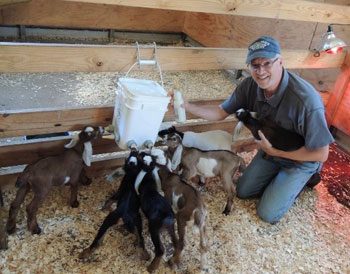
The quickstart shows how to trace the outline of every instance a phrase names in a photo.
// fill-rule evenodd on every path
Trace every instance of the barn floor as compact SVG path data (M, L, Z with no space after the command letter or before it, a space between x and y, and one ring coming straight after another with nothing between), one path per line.
M324 181L313 190L307 189L301 194L293 207L279 223L272 225L262 222L256 215L256 200L234 200L234 209L230 216L221 215L225 202L225 195L215 182L206 185L201 192L208 206L209 216L207 227L209 242L209 273L350 273L350 263L347 251L350 247L350 209L337 202L328 192ZM0 273L145 273L149 262L141 260L134 246L135 238L119 226L112 227L106 234L102 245L92 256L90 260L84 262L78 259L78 254L91 243L100 225L107 214L100 209L109 194L118 187L119 180L109 184L102 178L95 178L90 186L81 187L79 196L80 202L79 208L73 209L68 206L69 187L58 188L48 197L39 211L38 221L43 230L41 235L31 235L26 229L25 211L23 205L19 214L16 234L9 236L9 249L0 253ZM183 264L180 269L172 270L162 263L157 273L200 273L198 244L199 236L188 229L187 242L183 255ZM6 212L15 195L15 187L10 187L5 190L4 196ZM147 249L152 253L152 243L145 227L144 232ZM168 237L164 237L167 252L164 261L172 255ZM248 163L252 159L255 151L241 154Z

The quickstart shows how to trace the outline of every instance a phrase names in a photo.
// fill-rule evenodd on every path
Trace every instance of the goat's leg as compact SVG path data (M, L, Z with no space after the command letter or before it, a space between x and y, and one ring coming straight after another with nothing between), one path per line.
M102 208L102 210L111 210L111 207L113 203L117 202L120 198L121 194L120 194L121 192L119 188L105 203Z
M30 204L28 205L26 209L27 213L27 227L29 231L33 234L39 234L41 233L41 229L38 224L37 221L36 217L39 206L42 204L48 193L48 191L46 192L38 191L37 193L34 189L34 197Z
M232 177L231 173L227 172L221 176L221 178L223 183L223 187L227 195L227 202L225 208L223 212L224 215L229 215L231 212L231 210L233 202L233 192L234 194L233 188L233 184Z
M79 203L77 199L78 193L78 182L75 180L71 182L71 189L70 204L72 208L77 208L79 205Z
M147 271L150 273L156 270L159 266L161 260L164 253L164 248L160 240L160 229L161 225L158 223L153 222L149 220L149 229L151 236L151 238L155 248L155 257L151 263L147 268Z
M207 242L206 223L206 217L207 213L205 208L203 211L196 211L194 217L194 224L199 228L200 236L200 242L201 268L203 270L207 270L208 266L207 265L207 253L208 249Z
M7 249L8 247L8 237L6 232L5 229L4 221L2 217L0 217L0 249Z
M99 246L106 231L112 226L118 223L118 220L122 217L122 213L117 209L110 213L109 213L103 222L96 236L91 245L78 255L80 259L85 259L89 257L95 249Z
M177 220L178 233L179 239L172 258L170 259L169 264L171 265L176 264L177 267L180 267L181 262L182 250L183 252L185 238L187 221L190 219L190 216L187 216L178 212L177 217L176 216Z
M30 188L29 184L25 183L19 187L15 199L11 204L9 212L9 216L6 227L7 232L10 234L14 233L16 229L16 218L21 205L30 189Z
M137 234L136 234L138 238L138 243L139 247L141 250L140 255L141 253L141 259L145 260L149 260L150 258L150 256L147 251L145 247L144 240L142 233L142 219L140 214L136 214L138 215L135 218L135 225L137 229Z
M82 185L90 185L92 181L86 174L86 172L84 168L83 168L81 172L79 177L79 181L80 181Z

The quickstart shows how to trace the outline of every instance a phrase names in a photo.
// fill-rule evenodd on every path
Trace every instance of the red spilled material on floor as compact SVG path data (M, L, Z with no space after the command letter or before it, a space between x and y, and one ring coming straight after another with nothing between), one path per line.
M350 208L350 155L343 150L336 144L330 144L330 150L328 160L324 163L323 168L321 172L322 182L327 188L330 194L336 198L338 202Z

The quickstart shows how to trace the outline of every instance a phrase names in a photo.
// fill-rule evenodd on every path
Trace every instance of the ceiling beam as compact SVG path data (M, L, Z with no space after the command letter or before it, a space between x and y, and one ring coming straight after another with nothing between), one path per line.
M326 3L301 0L253 0L249 1L239 0L227 0L229 1L215 0L208 1L200 0L139 0L63 0L66 1L116 5L160 9L177 10L182 11L212 13L217 14L235 15L257 17L291 20L328 23L350 24L350 6L330 4Z
M0 42L0 73L30 72L88 72L127 71L136 61L136 52L136 46L95 45L26 43L14 43ZM162 70L174 71L193 70L247 69L245 62L247 52L246 49L240 48L164 47L157 47L157 51L158 61ZM306 50L283 50L282 53L284 61L284 66L291 69L300 68L340 68L343 63L347 52L344 51L336 55L330 55L322 52L320 57L314 57L313 52ZM154 48L149 46L140 46L140 54L142 60L150 60L154 58ZM143 67L140 69L152 69L152 67ZM138 69L136 65L134 69Z

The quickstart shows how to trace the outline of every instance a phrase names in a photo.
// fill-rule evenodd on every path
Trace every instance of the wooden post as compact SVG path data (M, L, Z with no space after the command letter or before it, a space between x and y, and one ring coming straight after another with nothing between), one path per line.
M329 126L333 126L341 130L346 134L350 135L350 53L348 53L343 64L341 67L341 72L335 84L327 103L326 108L326 116L327 122Z

